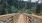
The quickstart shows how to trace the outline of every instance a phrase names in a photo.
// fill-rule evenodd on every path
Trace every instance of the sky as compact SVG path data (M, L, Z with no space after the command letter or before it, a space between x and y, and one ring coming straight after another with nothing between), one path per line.
M39 0L37 0L31 0L31 2L35 2Z
M34 2L34 3L37 2L38 0L31 0L31 2ZM29 2L30 0L23 0L23 1ZM38 3L42 3L42 1L41 0L39 0L39 2ZM22 1L22 0L21 0Z
M35 2L39 0L32 0L31 1L31 2ZM41 3L41 0L38 1L40 2L37 3ZM25 1L30 1L28 0L22 0Z
M31 2L35 2L39 0L31 0ZM23 0L26 1L30 1L28 0Z

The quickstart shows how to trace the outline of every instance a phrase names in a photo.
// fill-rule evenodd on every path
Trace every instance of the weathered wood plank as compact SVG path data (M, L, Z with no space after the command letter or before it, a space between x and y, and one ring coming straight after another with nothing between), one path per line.
M7 23L13 23L14 21L18 21L15 23L34 23L32 20L32 18L36 18L37 19L42 23L42 16L38 16L33 14L22 13L24 14L16 13L15 14L11 14L1 15L0 17L0 21L6 18L10 18L11 19L6 22L5 23L9 22Z
M6 18L9 18L14 15L10 14L7 14L5 15L1 15L0 17L0 21Z
M9 18L11 19L4 23L13 23L13 18Z
M39 23L42 23L42 16L39 16L32 14L32 17L37 19L41 22Z

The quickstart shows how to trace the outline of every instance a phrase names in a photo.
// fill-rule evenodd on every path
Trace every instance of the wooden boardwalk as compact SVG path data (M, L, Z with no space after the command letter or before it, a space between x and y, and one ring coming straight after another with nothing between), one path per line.
M1 21L6 18L8 18L10 19L5 22L6 23L34 23L33 20L33 18L38 19L39 22L42 23L42 16L38 16L33 14L29 14L23 13L24 14L18 13L14 13L12 14L1 15L0 17L0 21Z

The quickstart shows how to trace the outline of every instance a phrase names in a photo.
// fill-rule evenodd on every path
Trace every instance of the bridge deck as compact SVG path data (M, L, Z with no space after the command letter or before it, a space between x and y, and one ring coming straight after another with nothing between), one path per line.
M38 19L39 22L42 23L42 16L38 16L33 14L29 14L23 13L24 14L18 13L14 13L12 14L1 15L0 17L0 21L4 20L4 19L8 18L10 19L3 23L34 23L33 19L36 18L34 19Z

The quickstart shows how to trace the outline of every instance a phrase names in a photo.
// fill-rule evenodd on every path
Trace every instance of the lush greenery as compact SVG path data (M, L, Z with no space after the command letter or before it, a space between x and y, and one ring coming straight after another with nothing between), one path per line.
M21 12L21 13L32 13L33 10L37 13L40 13L41 9L42 9L42 6L41 6L42 4L39 4L36 2L35 3L31 3L31 2L24 2L24 1L21 1L22 0L18 1L18 0L0 0L0 13L2 15L2 14L7 14L7 13L20 13ZM35 8L35 7L37 7ZM34 9L32 10L32 9ZM36 3L36 4L35 4ZM35 10L36 9L36 10Z

